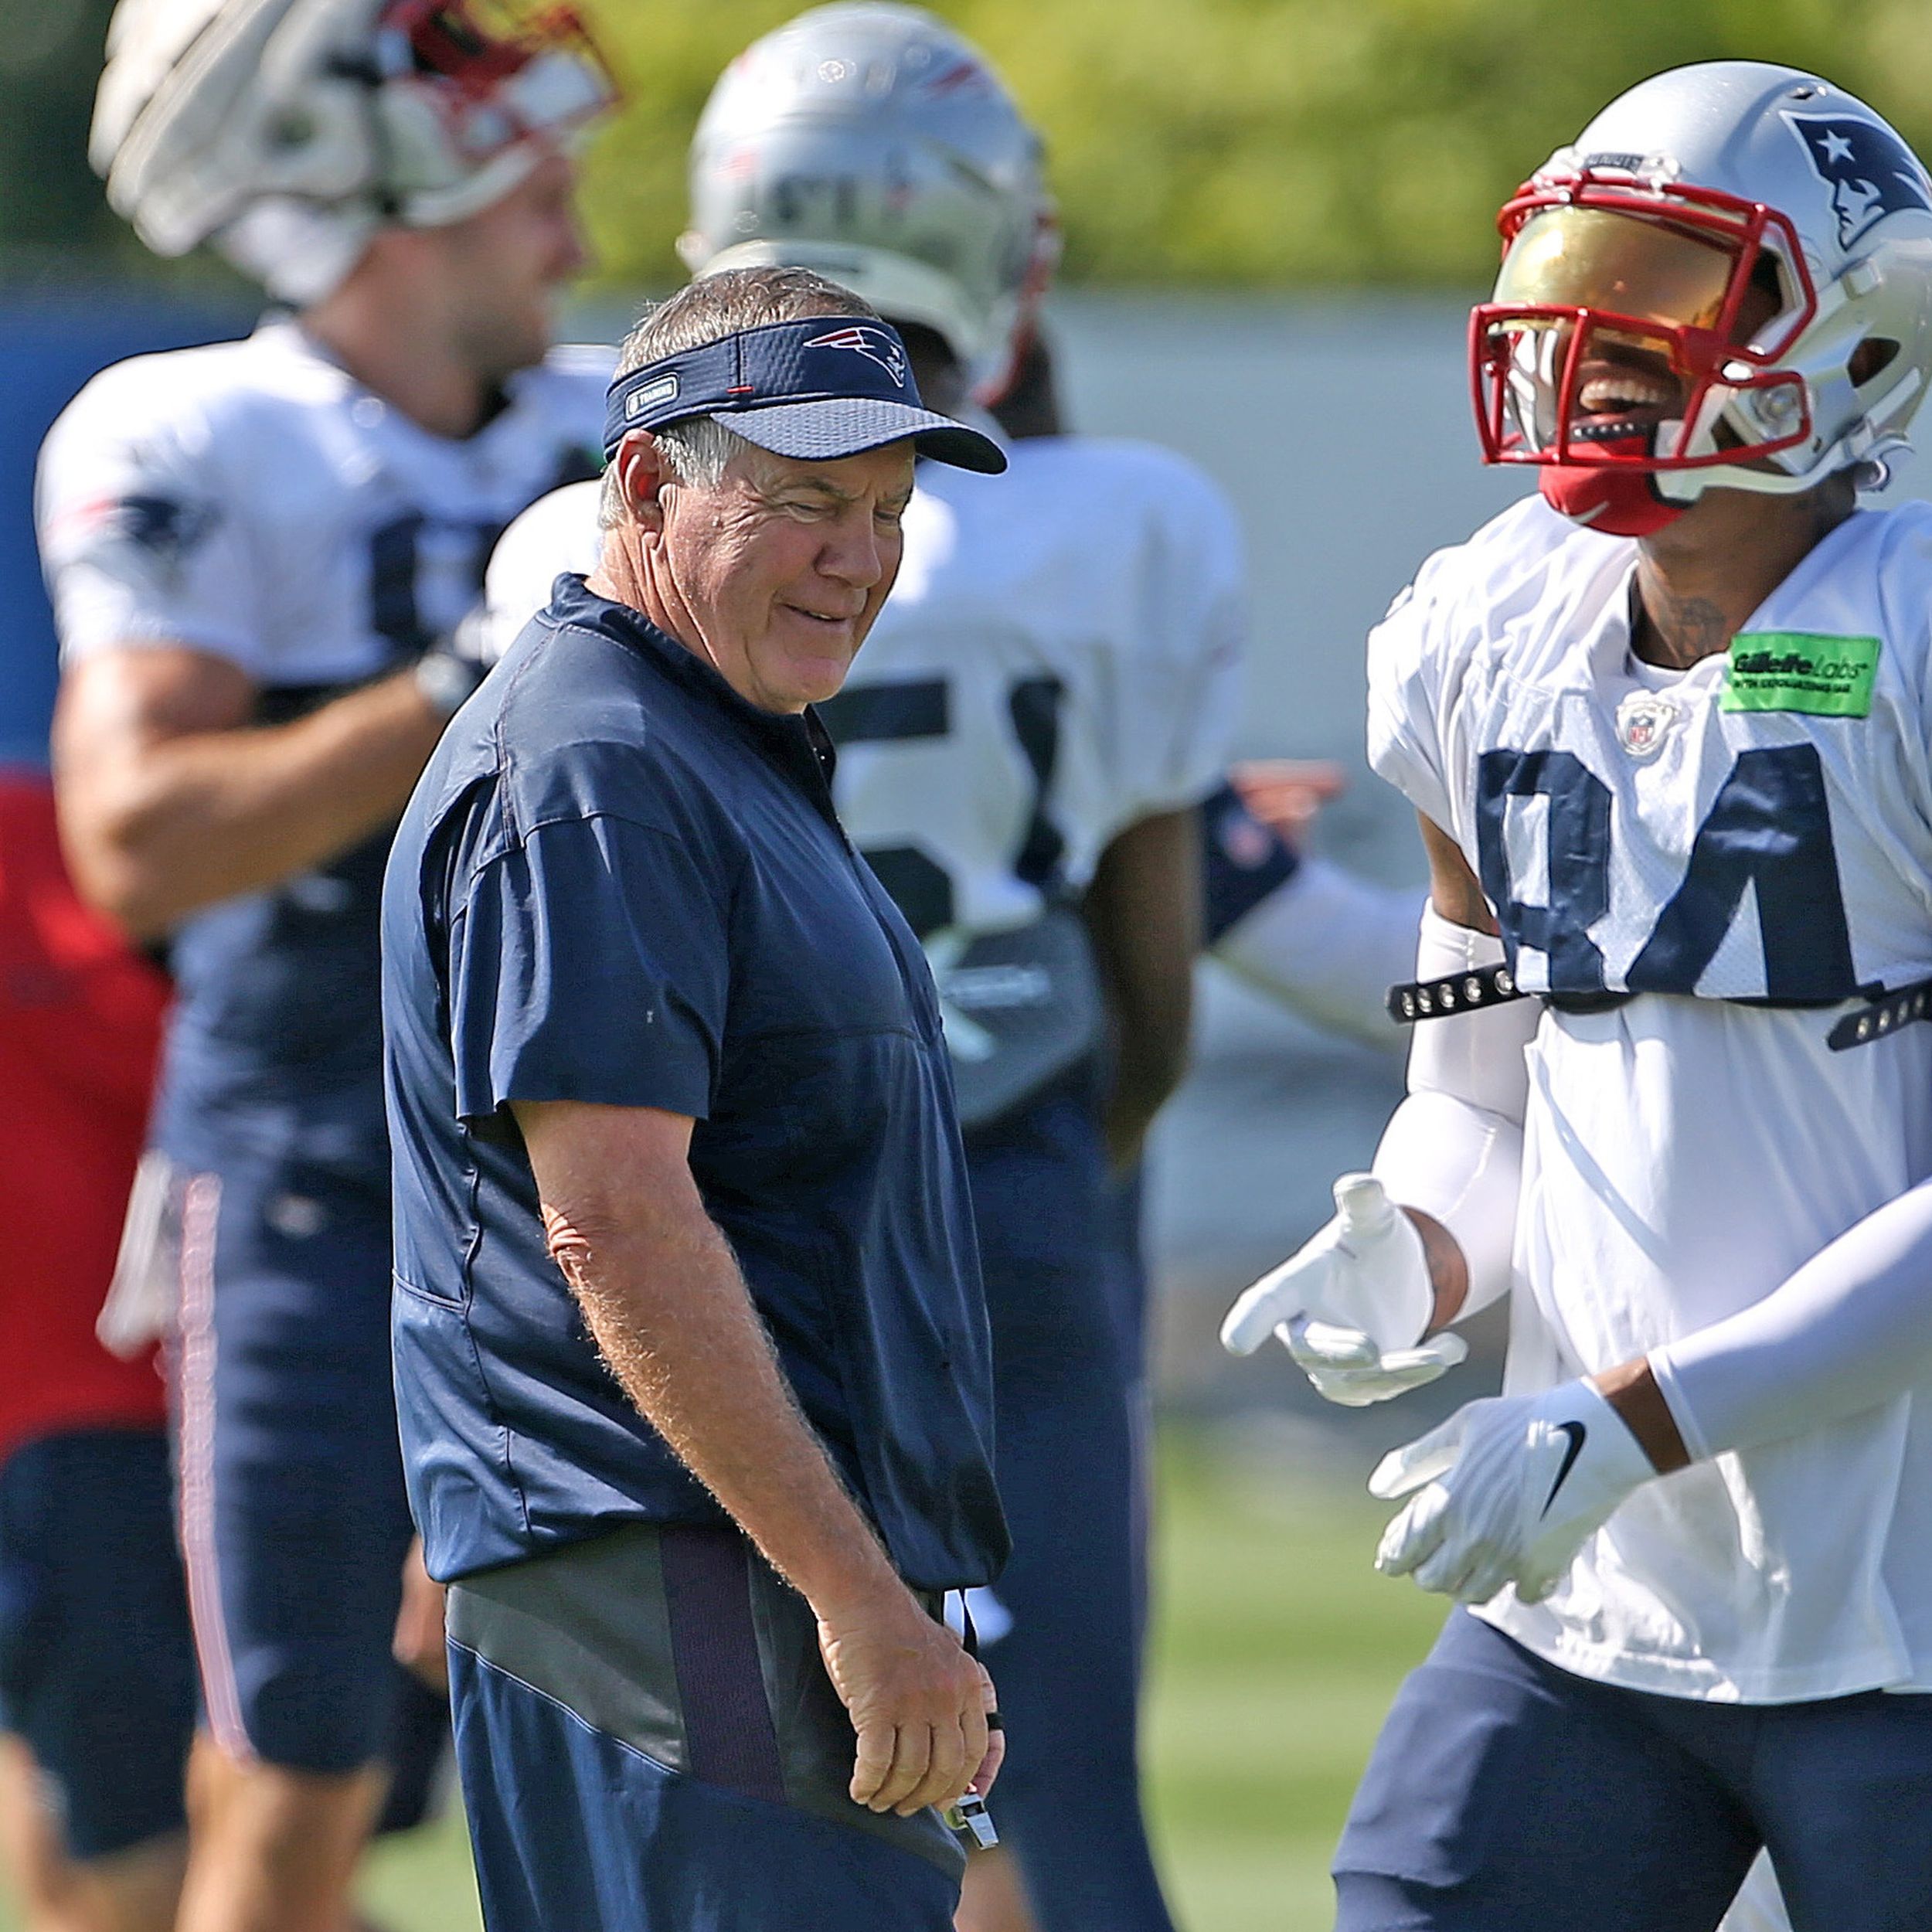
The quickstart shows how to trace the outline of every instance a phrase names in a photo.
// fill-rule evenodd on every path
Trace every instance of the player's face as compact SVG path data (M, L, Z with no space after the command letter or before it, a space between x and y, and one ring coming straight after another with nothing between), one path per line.
M1500 285L1545 286L1580 308L1632 317L1631 327L1591 326L1575 374L1571 432L1580 443L1617 444L1634 437L1648 442L1658 423L1681 420L1696 381L1673 355L1671 338L1642 330L1645 318L1675 328L1709 330L1719 325L1732 282L1736 259L1730 249L1658 223L1595 210L1563 209L1532 219L1512 247ZM1747 286L1727 339L1740 345L1750 342L1780 308L1775 280L1767 274ZM1575 323L1557 325L1552 367L1566 367Z
M1675 367L1667 345L1652 338L1599 328L1593 331L1587 353L1578 369L1576 423L1583 440L1615 439L1626 434L1651 431L1660 421L1679 420L1688 402L1693 380ZM1746 343L1777 311L1777 298L1755 287L1747 291L1730 340Z
M555 299L560 289L583 267L587 255L573 208L574 165L565 155L552 149L518 187L475 216L432 232L443 245L456 340L466 362L482 380L492 383L541 359L552 341Z
M891 587L903 553L901 519L913 488L913 451L907 441L824 462L793 460L752 447L735 454L715 489L668 485L662 492L664 561L679 616L696 634L713 662L741 697L769 712L794 713L836 694Z
M1586 460L1592 446L1621 458L1658 453L1659 425L1682 422L1713 378L1714 344L1752 341L1782 306L1776 265L1769 253L1760 255L1740 288L1741 233L1726 226L1675 223L1627 210L1562 202L1532 213L1510 240L1485 326L1492 373L1502 369L1511 416L1531 448L1564 447L1566 459Z

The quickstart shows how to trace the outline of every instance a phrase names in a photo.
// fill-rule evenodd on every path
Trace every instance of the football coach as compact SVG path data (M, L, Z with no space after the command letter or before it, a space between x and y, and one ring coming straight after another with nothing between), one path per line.
M610 396L604 561L590 580L567 577L448 731L406 812L386 881L384 991L396 1203L395 1371L413 1506L447 1604L458 1760L491 1932L839 1932L951 1926L964 1855L938 1811L991 1782L1000 1746L987 1677L938 1617L943 1592L991 1580L1008 1546L992 1473L989 1346L938 1007L920 949L834 816L829 743L809 707L836 692L893 581L916 454L991 472L1005 466L995 443L922 407L900 338L855 296L804 271L753 267L694 284L649 315L626 343Z

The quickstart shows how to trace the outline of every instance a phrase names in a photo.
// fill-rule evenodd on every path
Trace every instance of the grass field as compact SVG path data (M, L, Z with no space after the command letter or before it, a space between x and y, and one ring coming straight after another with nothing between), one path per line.
M1304 1476L1285 1464L1265 1479L1247 1464L1229 1464L1176 1431L1162 1455L1158 1620L1153 1664L1148 1760L1157 1841L1180 1920L1191 1932L1326 1932L1330 1909L1325 1863L1372 1733L1401 1674L1427 1646L1440 1617L1440 1607L1412 1588L1375 1577L1369 1561L1384 1509L1328 1476ZM373 1856L364 1895L371 1910L393 1932L475 1932L480 1924L460 1818L454 1817ZM0 1932L15 1930L0 1910Z

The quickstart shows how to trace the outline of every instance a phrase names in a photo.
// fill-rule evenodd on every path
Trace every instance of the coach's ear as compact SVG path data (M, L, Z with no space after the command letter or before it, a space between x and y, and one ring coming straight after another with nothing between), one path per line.
M662 530L664 517L660 495L665 482L675 480L663 452L653 434L640 429L625 434L611 462L625 513L641 530L654 534Z

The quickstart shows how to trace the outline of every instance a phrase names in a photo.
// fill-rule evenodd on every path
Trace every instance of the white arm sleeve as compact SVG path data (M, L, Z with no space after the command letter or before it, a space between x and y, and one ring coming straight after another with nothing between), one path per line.
M1423 1022L1416 1026L1408 1068L1409 1093L1384 1131L1372 1168L1395 1201L1431 1215L1454 1235L1468 1264L1469 1289L1461 1315L1471 1315L1509 1291L1529 1082L1524 1052L1541 1018L1541 1002L1525 999ZM1431 980L1500 963L1504 957L1499 940L1447 921L1429 906L1423 911L1416 977Z
M1389 986L1406 976L1413 954L1417 894L1369 882L1320 859L1303 859L1294 874L1231 926L1213 947L1213 955L1237 976L1320 1026L1385 1049L1395 1044L1400 1031L1387 1014L1383 998Z
M1697 1460L1791 1437L1885 1403L1932 1374L1932 1182L1897 1197L1852 1226L1757 1304L1651 1353L1651 1366L1689 1452Z

